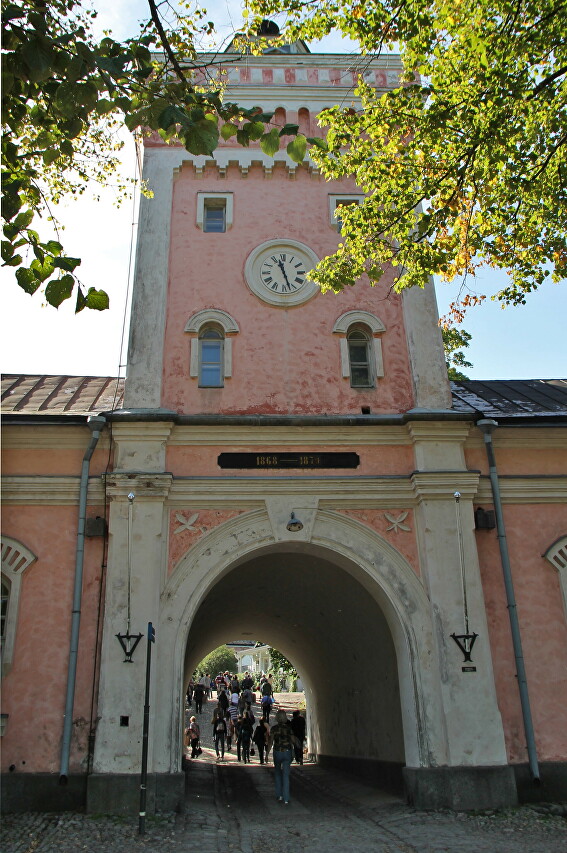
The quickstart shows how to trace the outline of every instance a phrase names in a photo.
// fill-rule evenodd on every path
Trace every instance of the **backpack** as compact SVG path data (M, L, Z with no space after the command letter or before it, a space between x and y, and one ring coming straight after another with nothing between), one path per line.
M272 686L269 681L265 681L262 686L262 695L265 696L271 696L272 692Z
M272 728L271 732L272 732L274 738L273 743L273 749L280 752L284 751L291 750L293 745L293 739L292 741L293 734L289 723L285 723L281 724L278 724Z

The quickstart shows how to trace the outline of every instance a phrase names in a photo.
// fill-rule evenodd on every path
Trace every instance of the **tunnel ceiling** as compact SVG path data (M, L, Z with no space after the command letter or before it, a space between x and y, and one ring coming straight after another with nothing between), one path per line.
M309 554L282 552L258 556L230 571L211 589L199 608L190 631L187 648L187 667L193 668L208 652L226 641L240 639L259 640L277 648L301 670L336 661L338 665L358 666L377 644L390 655L394 654L390 633L381 609L365 588L347 572L326 559Z

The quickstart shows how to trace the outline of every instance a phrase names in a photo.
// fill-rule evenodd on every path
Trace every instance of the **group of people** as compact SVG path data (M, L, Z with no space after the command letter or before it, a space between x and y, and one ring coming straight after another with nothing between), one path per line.
M209 679L208 696L216 690L217 702L211 722L213 738L217 761L224 761L225 751L231 751L234 742L238 761L250 764L250 757L257 751L260 764L267 764L269 752L273 756L276 799L289 804L289 783L290 767L294 756L297 763L303 764L303 745L305 738L305 719L297 709L289 720L285 711L277 710L274 724L270 727L270 715L274 702L273 677L263 675L258 686L261 696L262 717L257 722L251 705L255 702L254 682L248 671L240 683L238 676L220 672L213 682L207 674L196 682L190 682L187 694L189 708L194 699L197 713L201 713L203 700L206 696L204 679ZM191 748L191 758L197 758L200 753L200 728L195 716L191 716L185 732L185 744Z

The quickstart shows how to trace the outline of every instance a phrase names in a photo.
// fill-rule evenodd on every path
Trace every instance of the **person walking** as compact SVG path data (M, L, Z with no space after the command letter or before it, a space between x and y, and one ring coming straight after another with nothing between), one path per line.
M250 763L250 746L252 738L253 729L253 725L247 711L239 718L237 748L237 758L245 763Z
M276 799L286 805L290 803L290 786L289 782L291 761L293 756L293 748L297 741L292 731L291 726L284 710L278 710L276 714L276 724L271 727L268 744L268 752L273 748L274 775Z
M294 751L295 759L298 764L303 764L303 743L305 739L306 723L305 718L301 715L299 710L294 710L292 715L291 728L293 733L297 739L298 743L296 746L294 743Z
M267 750L270 728L267 722L263 719L261 719L255 729L253 737L253 741L257 747L260 764L267 762Z
M225 744L225 740L227 732L227 726L223 711L220 709L217 715L213 717L213 738L217 759L218 760L224 760Z
M198 757L199 751L200 729L195 716L191 716L190 720L190 724L186 731L186 739L188 740L191 747L191 758L195 758Z
M272 695L263 695L261 700L262 716L265 721L269 724L270 714L272 707L274 701Z
M205 689L203 685L200 682L195 685L194 691L195 711L198 714L202 713L203 697L204 697Z

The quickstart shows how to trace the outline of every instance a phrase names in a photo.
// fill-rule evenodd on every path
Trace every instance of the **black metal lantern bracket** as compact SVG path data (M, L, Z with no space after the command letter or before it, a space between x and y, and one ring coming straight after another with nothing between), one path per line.
M124 662L132 663L132 656L143 635L142 633L132 635L127 632L123 634L119 633L115 635L119 641L122 648L125 654Z
M457 645L463 654L464 657L463 664L472 663L472 649L476 640L479 635L475 632L468 634L457 635L455 632L450 635ZM476 672L476 666L462 666L462 672Z

